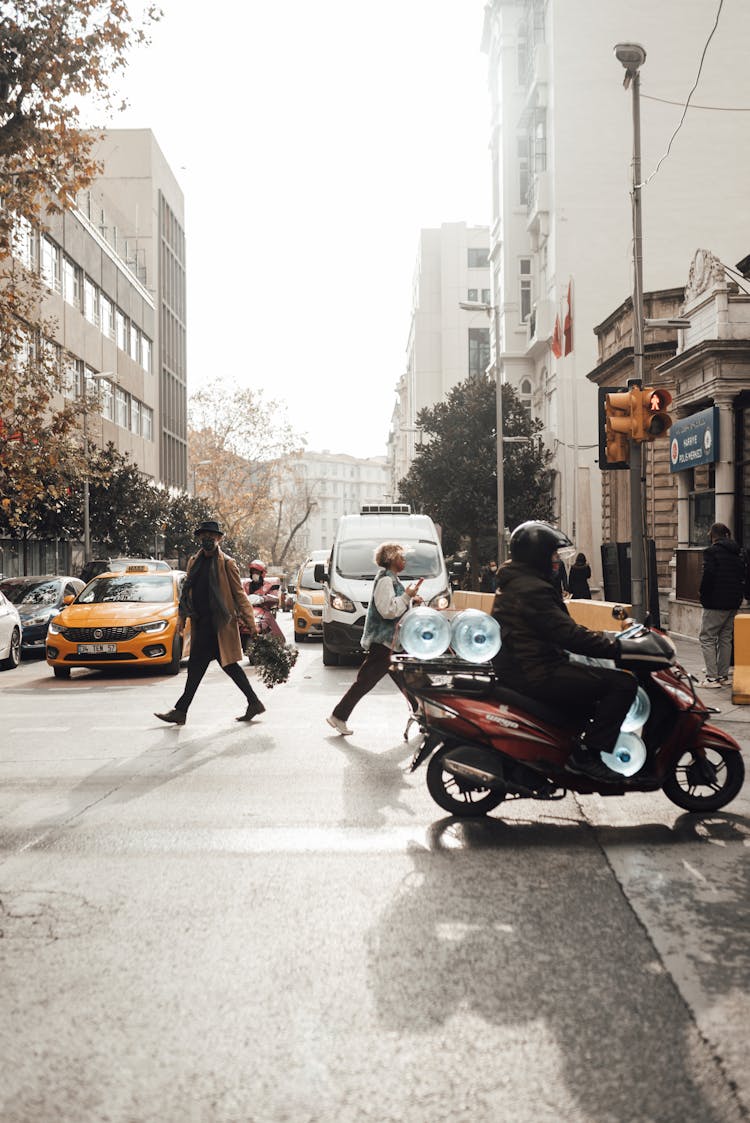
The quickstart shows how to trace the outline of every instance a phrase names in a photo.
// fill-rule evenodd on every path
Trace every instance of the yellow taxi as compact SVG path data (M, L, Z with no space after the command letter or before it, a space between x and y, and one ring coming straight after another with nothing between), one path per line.
M300 568L296 580L296 593L293 608L294 638L297 643L303 642L309 637L322 638L322 616L325 597L323 586L314 579L314 570L316 562L328 557L327 551L315 552L323 557L313 556L307 559Z
M123 572L102 574L94 578L74 598L66 598L66 607L49 622L46 643L46 659L56 677L68 678L73 667L151 666L162 667L166 674L178 674L181 660L189 654L189 624L182 640L177 633L178 608L181 589L186 575L183 571L157 571L146 563L129 565Z

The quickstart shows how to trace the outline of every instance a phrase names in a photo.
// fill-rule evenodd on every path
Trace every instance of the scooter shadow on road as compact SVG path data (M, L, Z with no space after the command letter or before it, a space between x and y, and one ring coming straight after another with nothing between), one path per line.
M518 1056L534 1057L533 1036L555 1043L570 1097L580 1103L580 1119L724 1121L740 1117L727 1080L718 1071L710 1047L700 1038L691 1014L617 882L602 861L589 828L582 830L580 822L536 823L446 818L434 823L423 844L408 845L413 866L366 940L370 986L378 1019L388 1031L432 1034L458 1013L473 1015L502 1030L510 1066L503 1070L503 1052L489 1054L493 1039L478 1042L478 1067L471 1084L489 1081L489 1094L512 1095L513 1087L527 1098L544 1072L518 1072ZM727 954L723 972L699 963L706 991L719 1002L723 994L743 988L741 949L731 947L731 934L720 933L725 902L712 899L717 930L711 956ZM699 845L702 838L692 816L681 816L673 830L656 824L620 831L632 844ZM710 831L745 841L749 823L743 816L713 815ZM735 886L735 899L744 899L750 885ZM506 1099L507 1118L513 1118L512 1098ZM548 1110L552 1090L542 1095Z
M374 752L360 748L344 738L337 736L326 738L346 758L347 766L344 776L342 794L345 813L338 826L382 826L387 823L386 810L397 810L413 816L414 810L401 800L401 794L411 789L400 766L405 759L411 756L413 750L404 741L387 750Z

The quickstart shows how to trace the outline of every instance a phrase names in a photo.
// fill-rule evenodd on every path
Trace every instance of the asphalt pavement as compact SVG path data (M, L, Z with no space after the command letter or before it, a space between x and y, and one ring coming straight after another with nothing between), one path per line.
M750 792L744 791L721 813L697 817L682 812L657 791L619 799L567 796L557 803L511 802L479 822L446 817L428 796L423 772L406 772L415 743L402 740L407 707L387 679L352 714L353 737L334 736L324 719L352 680L353 668L323 668L319 644L304 644L288 685L259 692L268 710L248 726L233 720L245 709L240 692L213 664L182 729L164 726L152 714L172 706L182 687L182 676L79 672L63 682L34 660L0 676L0 1117L6 1123L742 1123L750 1114ZM715 690L718 718L749 748L744 711ZM697 644L677 640L684 664L699 671Z

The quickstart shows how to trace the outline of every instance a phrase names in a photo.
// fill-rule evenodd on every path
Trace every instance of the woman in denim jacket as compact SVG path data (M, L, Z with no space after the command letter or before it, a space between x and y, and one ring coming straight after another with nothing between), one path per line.
M404 587L399 578L406 564L404 548L398 543L382 543L376 551L374 560L380 569L375 579L361 644L367 653L354 682L326 720L340 734L349 736L352 732L346 722L358 701L366 694L388 673L398 621L410 607L422 604L422 599L418 594L420 582Z

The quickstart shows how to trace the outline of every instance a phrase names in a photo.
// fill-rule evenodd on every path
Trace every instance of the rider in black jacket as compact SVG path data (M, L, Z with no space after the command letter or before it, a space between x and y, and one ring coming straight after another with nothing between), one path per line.
M595 632L574 623L552 581L552 556L561 546L570 545L566 535L545 523L532 521L521 524L513 533L510 544L511 561L499 569L498 591L493 612L501 627L502 647L493 662L500 683L537 699L591 718L578 744L574 749L566 767L572 772L603 780L622 781L622 777L608 768L598 754L613 751L622 721L636 696L637 682L630 672L569 661L567 652L612 660L618 657L619 642L601 632Z

